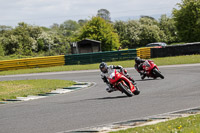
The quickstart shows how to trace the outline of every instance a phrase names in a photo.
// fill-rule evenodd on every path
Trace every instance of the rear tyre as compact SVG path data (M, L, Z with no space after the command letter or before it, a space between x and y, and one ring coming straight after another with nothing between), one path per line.
M121 83L119 83L119 87L121 88L122 92L124 92L128 97L132 97L133 95L133 94L129 88L130 87L125 86Z
M160 78L164 79L164 77L161 73L157 68L154 68L153 71L155 73L156 77L160 77Z

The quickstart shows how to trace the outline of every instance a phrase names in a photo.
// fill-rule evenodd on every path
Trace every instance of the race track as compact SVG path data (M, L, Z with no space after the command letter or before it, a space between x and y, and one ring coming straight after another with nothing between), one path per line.
M122 121L141 118L158 114L161 114L178 110L200 106L200 64L196 64L194 65L188 65L166 66L159 67L162 73L165 77L165 79L159 79L155 80L149 79L142 81L138 73L134 70L129 68L128 71L131 76L136 80L137 84L141 91L140 95L134 96L130 98L119 92L107 93L105 90L106 85L101 81L99 70L68 72L49 73L37 74L31 74L7 76L0 76L0 80L9 80L32 79L59 79L92 82L96 82L95 86L88 88L64 94L52 96L46 98L35 100L10 104L0 105L0 133L52 133L68 131L88 127L102 125Z

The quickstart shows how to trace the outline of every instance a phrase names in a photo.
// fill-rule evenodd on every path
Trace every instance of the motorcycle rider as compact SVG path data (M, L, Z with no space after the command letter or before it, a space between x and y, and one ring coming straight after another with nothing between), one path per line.
M120 72L123 72L123 75L127 77L127 78L133 82L133 84L135 84L134 81L135 82L129 75L127 72L122 66L118 65L116 66L112 65L106 66L108 65L104 62L101 62L99 66L99 68L101 71L101 77L103 81L107 84L108 88L106 88L107 92L109 92L109 93L116 90L113 86L114 85L110 84L107 78L115 69L120 69Z
M143 63L147 60L141 59L139 58L141 57L136 57L135 60L135 66L134 66L137 71L139 72L142 77L141 77L143 80L146 76L145 72L142 66L143 66Z

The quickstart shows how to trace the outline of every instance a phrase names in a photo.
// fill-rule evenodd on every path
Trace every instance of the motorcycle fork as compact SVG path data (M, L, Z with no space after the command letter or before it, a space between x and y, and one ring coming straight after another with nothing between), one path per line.
M132 84L126 82L122 80L122 83L129 88L130 88L131 92L134 92L135 90L135 86Z

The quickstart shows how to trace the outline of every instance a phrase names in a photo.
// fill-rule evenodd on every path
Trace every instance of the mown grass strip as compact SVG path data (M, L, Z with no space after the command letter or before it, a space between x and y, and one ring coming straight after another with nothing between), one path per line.
M170 120L166 122L163 122L153 125L144 126L132 128L126 130L122 130L114 132L109 132L112 133L199 133L200 131L200 114L196 115L193 115L188 117L173 119L175 120Z
M99 69L99 63L95 63L97 64L78 65L72 65L60 66L52 67L42 68L24 69L8 71L2 71L1 70L0 75L11 75L18 74L35 73L50 72L67 71L85 70ZM165 65L185 64L200 63L200 55L186 55L188 56L183 56L169 57L157 58L153 58L153 59L158 66ZM121 65L124 67L133 67L135 63L134 60L127 60L125 61L121 61L107 62L108 65Z
M46 93L56 89L61 88L72 86L72 85L76 83L72 81L61 80L47 79L38 79L34 80L23 80L5 81L0 81L0 101L3 101L7 99L14 99L17 97L25 97L28 95L34 95Z

